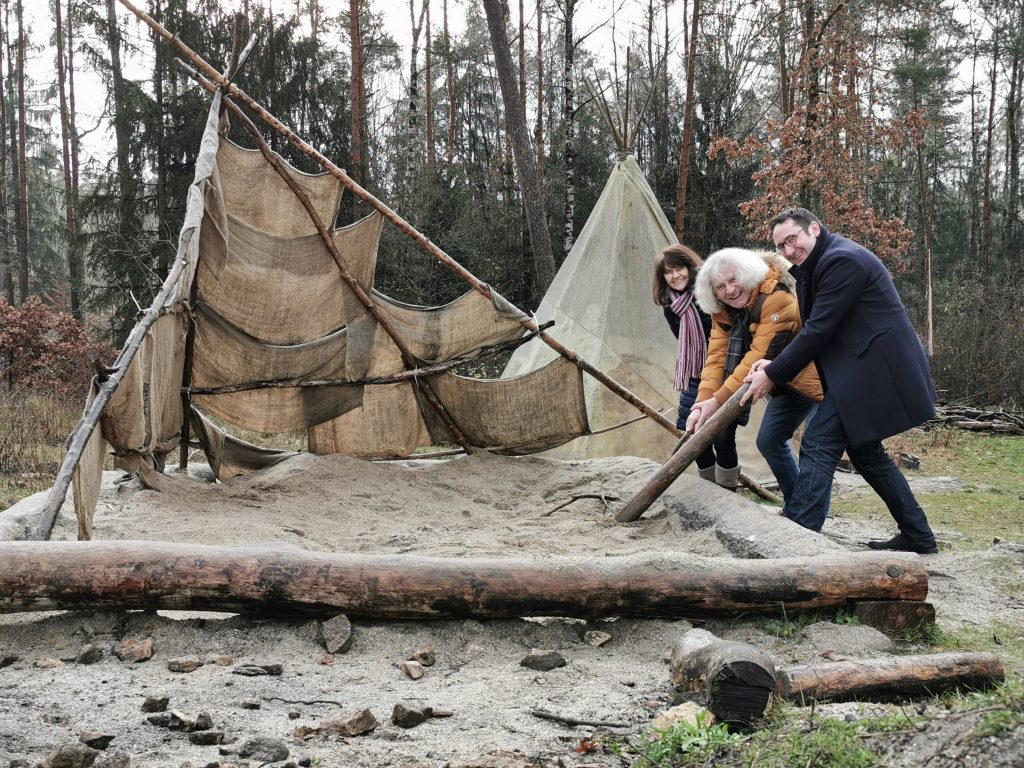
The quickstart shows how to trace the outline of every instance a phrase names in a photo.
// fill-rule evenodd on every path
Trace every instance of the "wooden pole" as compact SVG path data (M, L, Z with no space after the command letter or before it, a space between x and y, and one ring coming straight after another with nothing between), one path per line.
M710 445L717 434L738 418L743 408L739 403L749 388L749 384L744 384L688 439L684 441L678 449L653 476L644 487L639 490L616 515L617 522L632 522L638 520L642 515L696 458Z
M180 238L174 262L167 276L149 308L143 312L139 321L133 329L113 366L109 369L105 380L93 379L98 391L69 437L67 451L36 525L29 536L34 540L49 539L72 481L73 475L87 443L103 412L120 383L149 329L158 318L167 313L176 298L175 294L187 260L187 248L192 236L198 233L192 231L187 238ZM218 106L219 94L215 94L211 109Z
M257 102L223 77L220 73L150 16L127 0L118 0L190 62L193 66L217 85L251 109L264 121L298 149L318 163L322 168L340 181L350 191L380 213L401 231L416 242L426 253L430 254L482 295L491 298L491 289L407 222L393 210L352 179L340 168L299 137ZM606 374L546 334L541 334L539 338L557 353L590 375L614 393L677 437L682 434L671 421L650 405ZM525 315L520 322L530 331L538 329L536 323Z
M521 559L444 558L409 555L363 555L313 552L294 547L232 547L145 541L0 542L0 613L73 609L173 609L359 616L379 618L504 618L547 615L592 618L618 616L707 617L753 612L774 614L840 607L855 599L921 599L927 594L927 574L921 559L898 553L864 552L769 560L702 558L687 554L659 553L642 556Z

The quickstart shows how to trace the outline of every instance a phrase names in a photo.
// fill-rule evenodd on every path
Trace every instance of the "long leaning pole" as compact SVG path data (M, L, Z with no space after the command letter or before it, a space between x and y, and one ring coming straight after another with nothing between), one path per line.
M491 289L406 221L397 213L356 182L344 171L299 137L261 105L225 77L153 18L127 0L118 1L145 23L211 81L259 115L261 119L279 133L298 149L318 163L324 170L336 178L349 190L379 212L425 250L485 297L491 298ZM624 400L677 437L683 434L672 422L643 400L603 372L543 332L538 335L554 351L587 373ZM520 322L528 330L537 332L538 326L532 319L524 318Z

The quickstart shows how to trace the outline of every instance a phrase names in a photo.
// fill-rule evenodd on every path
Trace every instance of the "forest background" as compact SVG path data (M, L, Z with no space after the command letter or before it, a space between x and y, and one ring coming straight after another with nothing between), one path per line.
M1021 113L1024 48L1024 0L625 0L612 10L584 0L286 0L274 3L251 0L140 0L140 6L221 71L227 68L238 11L244 41L254 37L257 45L236 79L237 85L475 274L525 309L534 309L591 211L616 160L615 144L599 113L604 101L635 130L634 152L678 237L704 255L731 244L769 245L763 222L783 205L800 204L819 213L828 227L862 241L883 259L928 350L942 400L1017 407L1024 401L1024 334L1017 274L1021 241ZM174 65L175 54L115 0L55 0L28 13L21 0L0 0L0 371L10 424L32 398L67 397L79 404L91 374L86 351L109 360L163 281L175 251L209 96ZM376 287L398 299L427 305L448 302L465 290L461 282L392 227L384 227ZM516 133L528 133L546 239L531 231L529 190L513 152ZM504 92L487 14L502 15L512 61ZM320 169L267 127L267 142L302 171ZM27 441L13 428L0 431L0 465ZM346 224L369 212L352 196L345 196L337 224ZM243 130L231 137L251 147Z

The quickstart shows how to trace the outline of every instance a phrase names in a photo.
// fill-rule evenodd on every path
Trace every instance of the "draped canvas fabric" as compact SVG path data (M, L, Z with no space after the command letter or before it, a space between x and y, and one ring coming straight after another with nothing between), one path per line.
M458 375L452 368L487 352L490 347L519 342L527 316L490 288L474 289L444 306L419 306L396 301L373 287L384 216L376 212L346 227L334 227L344 186L333 174L304 174L277 158L301 190L324 227L323 232L262 152L243 148L225 139L216 96L206 123L177 254L165 302L146 311L152 323L119 381L75 479L75 499L83 536L89 536L104 454L109 445L117 465L153 482L168 454L179 446L186 418L218 478L225 479L278 462L291 453L263 448L229 433L234 427L264 434L306 432L308 449L318 453L340 452L368 458L408 456L421 447L451 442L514 454L550 449L590 433L589 387L577 365L553 356L518 376L487 381ZM608 338L613 366L645 370L652 383L640 396L660 393L659 367L640 364L662 340L653 332L650 340ZM443 371L402 378L404 370L443 365ZM656 205L655 201L622 196L628 218L631 205ZM650 242L645 238L633 247L649 256ZM607 281L626 279L624 270L605 275Z

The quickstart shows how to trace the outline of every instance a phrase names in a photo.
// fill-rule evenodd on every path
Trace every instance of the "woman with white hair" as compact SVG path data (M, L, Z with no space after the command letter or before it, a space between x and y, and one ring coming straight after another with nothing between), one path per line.
M713 318L708 353L696 399L686 425L688 430L697 429L740 388L752 365L763 358L773 359L801 329L798 301L793 291L795 283L784 260L772 253L757 253L743 248L726 248L716 252L706 260L695 281L694 294L698 305ZM814 364L806 367L791 381L776 388L769 401L757 438L757 445L776 478L783 496L788 499L799 471L788 442L797 428L810 414L824 395ZM716 467L719 484L736 486L740 469L738 463L735 467Z

